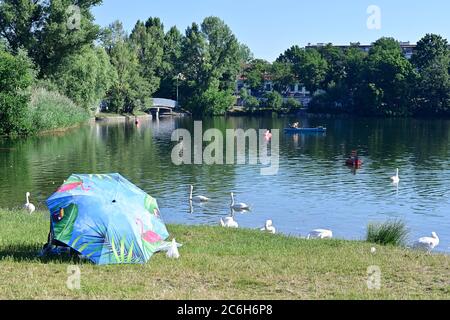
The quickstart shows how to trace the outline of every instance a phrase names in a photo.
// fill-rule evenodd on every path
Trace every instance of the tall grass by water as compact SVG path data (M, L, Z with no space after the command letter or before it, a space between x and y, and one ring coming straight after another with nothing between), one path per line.
M67 97L55 91L50 91L43 88L34 88L32 94L30 104L30 112L32 119L34 133L72 127L88 120L89 114L85 110L78 106Z
M405 245L409 231L406 225L403 221L399 220L394 220L383 223L372 223L368 225L367 230L367 236L366 240L369 242L376 243L382 245L386 245L401 246Z

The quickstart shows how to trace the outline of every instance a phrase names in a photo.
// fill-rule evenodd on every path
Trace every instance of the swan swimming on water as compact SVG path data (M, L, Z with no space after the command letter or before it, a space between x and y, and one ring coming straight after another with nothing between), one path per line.
M265 226L259 230L263 231L273 234L275 234L276 233L276 229L273 225L273 221L271 220L267 220Z
M331 230L321 229L317 229L312 231L308 234L307 239L331 239L333 236L333 234Z
M423 237L416 241L413 246L414 248L419 249L425 250L429 252L433 250L434 248L438 246L440 241L438 236L436 232L432 232L432 236L430 237Z
M26 204L24 205L25 209L30 213L28 214L32 214L35 210L35 206L31 203L30 203L29 199L30 195L30 192L27 192L26 195Z
M235 221L233 217L226 217L225 220L225 222L221 217L220 222L220 223L222 227L231 228L238 228L239 226L237 222Z
M234 193L231 193L231 203L230 207L234 210L239 211L250 211L250 206L244 203L235 203L234 197Z
M391 177L391 179L390 177L391 181L395 184L398 184L400 180L399 175L399 170L397 167L396 171L396 175Z
M206 197L202 196L197 196L193 197L193 189L194 189L193 185L190 185L190 193L189 200L196 202L208 202L210 199Z

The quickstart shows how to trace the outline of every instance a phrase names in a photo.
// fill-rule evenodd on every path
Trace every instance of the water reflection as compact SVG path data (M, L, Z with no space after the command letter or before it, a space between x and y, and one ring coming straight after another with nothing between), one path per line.
M158 199L163 215L168 222L217 224L220 218L230 214L230 192L235 192L237 198L244 200L252 207L252 213L233 213L241 227L257 228L269 219L273 220L278 230L287 234L304 235L310 230L319 227L332 229L337 237L358 239L364 236L366 224L370 221L383 221L389 218L402 218L408 223L414 238L435 231L441 236L441 250L449 251L450 235L450 163L450 122L444 120L323 118L312 117L300 120L305 127L325 126L328 130L327 134L287 135L280 131L280 170L276 176L260 176L261 165L190 165L176 166L171 163L171 150L176 143L170 140L174 129L185 128L193 132L193 121L189 118L163 119L159 121L142 121L138 128L134 123L94 124L63 134L12 140L0 139L0 207L19 207L25 202L25 193L30 190L34 203L42 209L46 198L72 173L98 173L119 172ZM203 129L216 128L224 132L227 128L258 129L275 128L282 129L295 119L287 117L279 118L214 118L203 121ZM207 195L212 201L202 205L189 203L189 187L193 183L197 194ZM360 169L345 167L345 162L352 150L357 150L364 163ZM389 178L400 167L401 182L396 186L392 185Z

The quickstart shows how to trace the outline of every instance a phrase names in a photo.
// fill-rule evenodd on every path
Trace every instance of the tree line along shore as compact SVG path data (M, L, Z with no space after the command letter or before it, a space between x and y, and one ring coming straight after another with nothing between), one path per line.
M0 135L28 135L50 130L65 128L84 122L99 111L112 113L129 114L145 111L152 104L151 96L178 100L182 108L196 117L223 115L239 102L246 113L259 113L263 110L279 112L295 112L304 107L297 98L282 96L292 85L301 85L312 94L307 111L319 113L340 113L375 116L430 116L441 117L450 115L450 52L447 40L437 34L427 34L418 42L410 59L404 56L399 42L392 38L382 38L372 44L369 51L360 50L357 44L346 47L328 45L302 48L295 45L285 51L272 63L255 57L247 46L239 41L224 21L216 17L207 17L200 24L193 22L183 33L174 26L167 30L159 18L151 17L145 21L137 21L130 33L125 31L120 21L112 22L109 27L103 28L95 24L91 9L102 0L80 0L78 4L80 11L78 23L72 23L74 18L68 8L72 3L68 0L54 2L4 0L0 5L0 129ZM264 85L268 78L273 86L267 91Z

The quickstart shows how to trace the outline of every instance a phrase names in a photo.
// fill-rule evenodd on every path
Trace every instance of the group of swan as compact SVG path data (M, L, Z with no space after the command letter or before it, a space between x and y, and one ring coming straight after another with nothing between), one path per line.
M331 239L333 235L332 231L331 230L321 229L317 229L312 231L308 234L307 239ZM221 218L220 223L222 227L231 228L238 228L239 226L232 216L230 217L226 217L225 220ZM276 229L274 225L272 220L267 220L264 227L263 227L259 230L265 232L272 234L276 234Z
M220 222L221 226L227 228L238 228L239 226L237 222L238 221L235 221L233 216L232 216L222 219L221 217ZM277 233L276 232L276 228L273 225L273 224L272 220L267 220L264 227L259 230L262 231L267 232L273 234Z
M235 211L250 211L250 206L244 203L235 203L234 194L235 193L230 193L231 199L231 203L230 208L234 210ZM189 200L198 203L204 203L210 201L210 199L204 196L199 195L194 197L193 194L194 185L190 185L190 191Z
M439 238L436 232L432 232L432 237L422 237L416 241L413 245L414 248L429 251L433 250L437 246L439 245ZM307 235L307 239L330 239L334 236L332 230L322 229L314 229ZM235 203L234 193L231 193L231 202L230 209L237 211L250 211L250 206L244 203ZM239 226L236 220L235 222L233 215L220 220L221 227L232 228L238 228ZM190 193L189 200L192 201L201 203L208 202L210 199L201 195L193 197L193 184L190 187ZM276 234L276 229L273 225L273 220L267 220L264 227L259 230L273 234ZM29 201L30 196L30 192L26 192L26 201L24 208L31 214L36 210L35 206ZM178 258L179 254L176 245L175 238L173 240L171 248L168 253L168 256L172 258ZM400 182L399 173L399 169L397 169L395 176L391 177L391 181L396 184Z
M427 252L429 252L439 245L440 240L436 232L432 232L432 236L430 237L423 237L419 238L415 243L414 241L413 248L429 251ZM397 167L396 172L396 174L390 178L393 184L399 184L400 180L399 174L399 170Z

